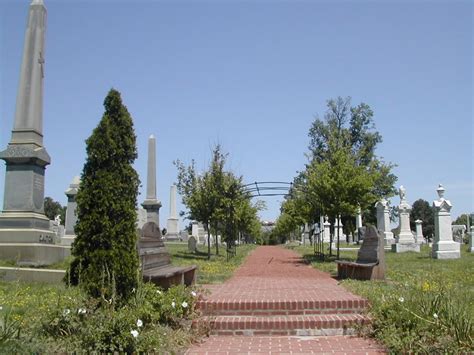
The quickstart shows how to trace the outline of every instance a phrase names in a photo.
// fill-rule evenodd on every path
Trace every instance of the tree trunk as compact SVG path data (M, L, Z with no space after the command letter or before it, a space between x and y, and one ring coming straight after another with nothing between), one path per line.
M210 233L209 224L206 224L207 233L208 233L207 239L208 243L208 260L210 260L211 253L210 242Z

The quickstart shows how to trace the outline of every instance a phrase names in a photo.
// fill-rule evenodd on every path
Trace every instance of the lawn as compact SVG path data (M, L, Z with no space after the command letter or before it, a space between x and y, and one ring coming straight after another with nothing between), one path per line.
M152 285L141 284L134 292L134 296L125 304L113 304L112 300L95 300L90 298L78 287L67 287L63 284L51 285L17 282L0 282L0 353L54 353L87 352L110 353L117 352L174 353L182 351L195 339L201 336L200 332L191 328L191 322L194 316L194 303L199 292L198 288L175 287L167 291L162 291ZM174 265L198 264L198 284L222 282L231 276L233 272L255 246L251 245L239 246L235 257L227 261L225 249L221 248L221 256L211 255L209 262L202 250L195 254L187 252L187 244L167 244ZM63 267L67 267L67 262L63 262Z
M387 269L385 282L371 281L343 280L341 284L352 291L367 298L371 302L370 313L373 320L372 325L364 330L368 336L372 336L381 341L394 353L458 353L474 351L473 339L474 335L474 253L466 253L466 246L462 247L462 258L452 260L437 260L430 257L431 248L423 245L420 253L406 253L398 254L386 251L385 255ZM312 246L294 246L293 249L297 251L316 268L329 272L334 276L338 273L334 258L324 261L318 260L314 255ZM357 251L341 251L341 258L353 260L357 257Z

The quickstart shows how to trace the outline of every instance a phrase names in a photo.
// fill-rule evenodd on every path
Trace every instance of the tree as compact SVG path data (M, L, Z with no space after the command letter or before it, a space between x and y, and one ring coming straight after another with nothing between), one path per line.
M304 171L299 173L294 185L304 194L302 198L290 196L296 203L304 205L295 209L298 215L308 222L314 221L318 215L328 215L332 219L340 215L353 216L359 207L364 211L372 207L379 198L393 196L396 192L394 185L397 178L392 172L393 164L387 164L375 155L376 145L382 142L382 136L374 129L373 112L368 105L362 103L355 107L350 106L350 98L340 98L328 100L328 109L323 120L316 118L311 127L309 133L310 140L308 157L309 161ZM284 209L288 209L285 200Z
M177 188L188 211L187 218L201 222L208 232L208 258L210 258L210 239L211 231L216 237L216 254L220 253L216 235L222 234L227 243L234 243L238 233L245 232L249 230L244 224L252 225L255 232L255 225L257 208L248 208L244 205L250 202L250 196L244 192L242 184L242 177L238 177L231 172L225 170L225 165L227 154L223 153L221 148L218 144L213 150L211 163L205 172L197 174L194 160L189 166L185 166L181 161L177 160L175 164L178 170L178 177ZM247 208L247 212L252 212L252 219L243 211Z
M410 226L411 230L416 230L416 225L415 221L419 219L422 220L422 224L423 234L426 238L431 239L434 235L434 210L432 206L431 206L429 202L423 199L418 199L413 203L411 212L410 213Z
M65 221L66 209L66 207L61 205L59 202L55 201L50 197L45 197L44 202L44 211L46 216L51 220L54 220L59 214L61 221L61 225L64 225Z
M77 196L77 210L78 220L75 228L76 238L72 248L74 259L69 270L69 279L74 284L80 283L92 296L109 298L118 297L127 298L137 286L139 277L138 270L139 261L136 246L137 241L136 226L136 209L139 178L132 165L137 156L136 141L132 119L127 109L122 103L119 91L111 89L104 101L105 112L100 122L86 142L87 157L81 177L81 183Z

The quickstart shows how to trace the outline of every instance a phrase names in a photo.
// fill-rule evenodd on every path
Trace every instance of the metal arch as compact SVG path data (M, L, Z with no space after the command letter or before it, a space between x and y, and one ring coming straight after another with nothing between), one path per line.
M293 185L293 182L269 181L262 182L254 182L249 184L243 185L244 191L250 194L250 197L256 197L279 196L288 196L289 192Z

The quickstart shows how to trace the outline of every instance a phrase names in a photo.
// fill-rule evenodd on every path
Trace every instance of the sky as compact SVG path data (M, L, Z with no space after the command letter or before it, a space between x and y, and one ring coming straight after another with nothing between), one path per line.
M304 166L309 142L308 131L316 116L324 117L327 99L350 96L354 106L364 101L373 109L375 126L384 139L377 149L378 156L397 165L393 172L398 176L397 187L404 184L409 202L422 198L431 202L437 198L436 189L441 182L446 190L445 197L453 203L452 216L474 211L473 24L474 3L470 1L167 1L44 0L49 15L46 36L43 127L44 143L52 161L46 170L45 194L66 205L65 191L75 175L80 175L85 161L85 142L102 117L104 99L111 87L118 90L134 121L138 152L135 167L142 181L138 203L144 202L146 186L147 139L152 134L157 138L157 192L162 204L159 224L164 227L169 214L169 190L178 175L173 160L179 159L187 164L194 158L199 169L207 168L213 146L218 143L229 153L228 167L248 183L256 181L291 181ZM5 149L11 137L29 0L0 0L0 150ZM263 220L277 219L282 197L266 198L267 210L260 213ZM1 163L0 180L0 205L3 200L5 171ZM184 210L178 195L178 210ZM392 206L399 203L398 197L393 197ZM181 228L189 221L180 221Z

